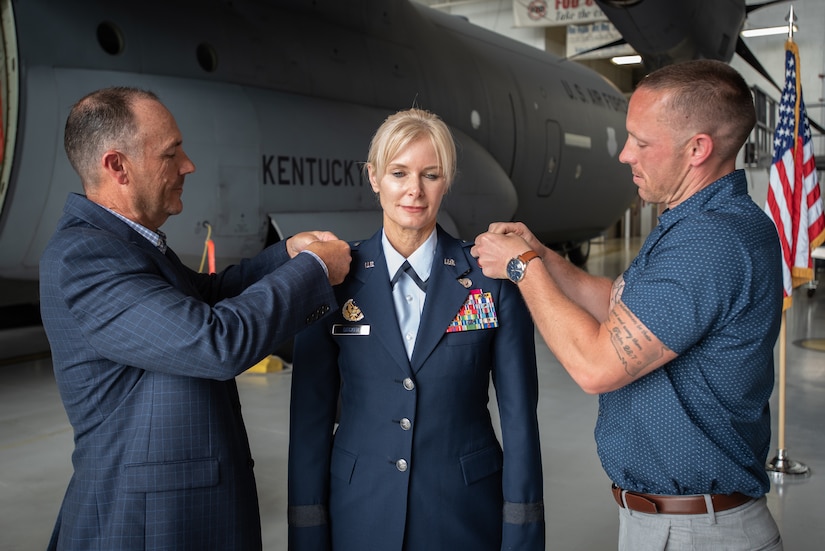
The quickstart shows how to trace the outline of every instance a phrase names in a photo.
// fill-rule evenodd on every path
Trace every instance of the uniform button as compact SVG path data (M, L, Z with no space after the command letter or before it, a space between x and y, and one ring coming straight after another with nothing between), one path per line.
M396 462L396 466L399 471L401 472L405 472L408 468L408 464L406 460L404 459L398 459Z
M411 422L408 418L404 418L400 420L400 426L404 431L410 430L411 426Z
M413 340L413 335L411 333L407 333L405 336L406 340L409 342Z
M415 384L413 382L411 378L405 378L403 381L403 385L406 390L410 391L414 389L415 388Z
M411 295L406 295L405 298L408 303L411 303L413 300L413 296Z

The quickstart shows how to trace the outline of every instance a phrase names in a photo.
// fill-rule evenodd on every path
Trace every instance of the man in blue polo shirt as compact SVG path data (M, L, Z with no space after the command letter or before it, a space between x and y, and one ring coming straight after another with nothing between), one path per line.
M486 275L516 281L546 342L562 365L586 392L601 394L595 435L602 465L613 482L613 495L620 508L619 550L782 550L781 536L763 497L771 488L764 466L770 443L771 424L768 403L774 380L773 349L780 325L782 298L780 247L775 226L749 196L744 172L735 168L736 157L756 121L751 92L739 73L722 62L703 60L667 66L643 78L630 100L627 118L628 138L619 160L629 165L641 197L666 209L629 268L614 282L587 274L541 244L522 223L497 223L477 238L473 251ZM533 250L543 259L530 267Z

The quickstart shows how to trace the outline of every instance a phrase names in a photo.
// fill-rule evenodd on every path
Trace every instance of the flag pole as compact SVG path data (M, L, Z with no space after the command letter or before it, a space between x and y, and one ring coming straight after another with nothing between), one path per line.
M782 311L779 340L779 407L778 430L778 445L777 454L766 466L766 470L777 479L781 479L785 474L792 475L809 475L809 469L807 465L789 458L785 445L785 415L786 363L786 343L787 339L786 318L786 312Z
M786 311L783 311L781 316L779 358L779 408L778 431L778 450L785 450L785 427L786 397L786 351L787 338Z
M779 341L779 388L778 445L777 454L766 466L766 470L774 477L782 479L784 474L795 475L809 475L809 468L805 464L792 460L788 456L785 446L786 372L786 344L787 340L786 311L783 307L781 318ZM788 40L793 42L794 11L791 5L788 21ZM796 127L798 132L798 124Z
M809 475L809 468L804 464L789 458L785 446L785 438L786 362L786 345L787 339L786 314L783 310L781 320L779 342L779 394L778 441L777 455L766 465L766 470L773 476L781 479L785 474L794 475Z

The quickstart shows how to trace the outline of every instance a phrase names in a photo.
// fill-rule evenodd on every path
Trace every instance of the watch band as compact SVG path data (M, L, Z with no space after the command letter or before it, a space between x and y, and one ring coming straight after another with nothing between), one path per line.
M526 265L530 261L540 256L535 250L529 250L524 253L518 256L518 259L522 261Z

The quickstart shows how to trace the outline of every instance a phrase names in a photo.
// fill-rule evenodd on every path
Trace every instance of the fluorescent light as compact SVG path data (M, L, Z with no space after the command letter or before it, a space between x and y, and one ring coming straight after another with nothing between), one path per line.
M744 30L740 33L742 37L754 37L784 34L788 33L789 29L787 25L781 26L762 28L750 29ZM798 33L798 28L794 24L793 31Z
M611 58L611 62L617 65L639 64L643 61L640 55L630 55L628 56L618 56Z

